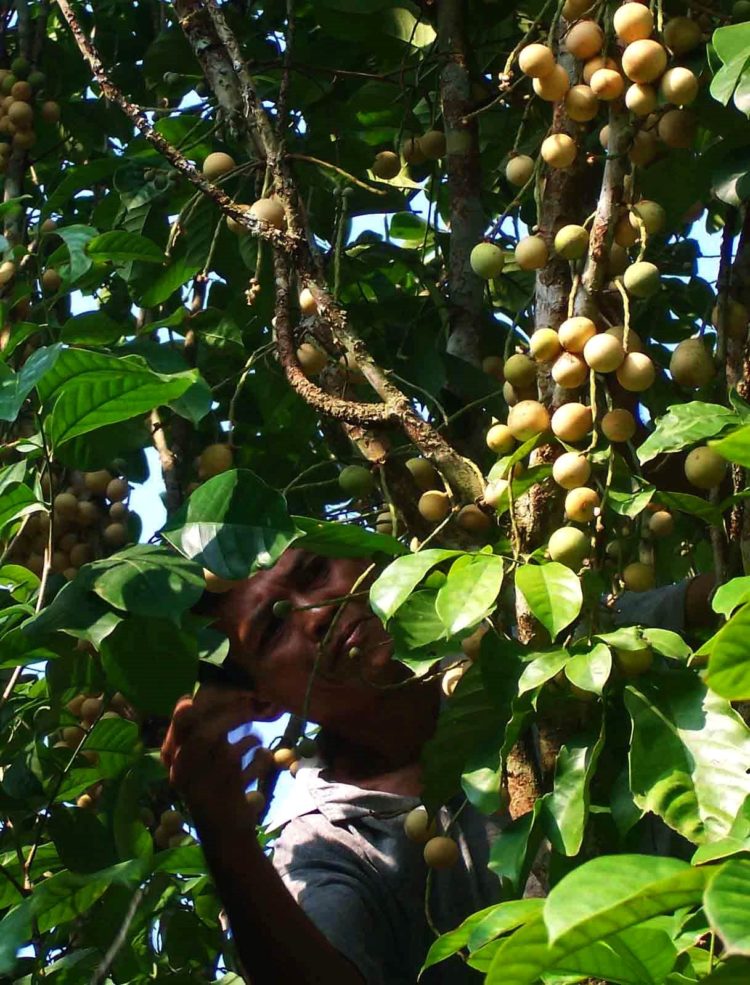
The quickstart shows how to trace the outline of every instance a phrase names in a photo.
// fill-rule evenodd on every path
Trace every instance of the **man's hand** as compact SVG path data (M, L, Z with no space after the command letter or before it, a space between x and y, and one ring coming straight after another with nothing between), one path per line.
M221 831L226 835L230 829L253 829L256 816L245 800L245 789L259 774L261 765L256 756L243 770L242 762L247 753L261 744L259 738L253 734L246 735L235 743L228 742L228 733L243 725L249 725L251 715L249 695L233 689L203 685L194 698L184 697L177 703L161 751L161 757L168 771L170 783L182 794L189 808L203 839Z

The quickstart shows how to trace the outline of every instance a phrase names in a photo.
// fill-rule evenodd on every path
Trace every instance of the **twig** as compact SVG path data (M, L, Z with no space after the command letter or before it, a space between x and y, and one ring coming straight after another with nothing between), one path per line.
M178 474L178 464L176 456L169 447L161 417L157 407L151 413L149 418L152 441L158 454L166 491L166 504L167 513L171 514L177 510L182 502L182 491Z
M112 965L126 941L129 930L143 897L143 888L139 886L135 890L118 931L100 963L95 970L90 980L90 985L98 985L105 980Z
M286 153L284 159L289 159L305 161L331 170L339 174L357 186L373 194L383 196L387 194L387 191L376 188L362 181L343 169L331 163L307 154L297 153Z

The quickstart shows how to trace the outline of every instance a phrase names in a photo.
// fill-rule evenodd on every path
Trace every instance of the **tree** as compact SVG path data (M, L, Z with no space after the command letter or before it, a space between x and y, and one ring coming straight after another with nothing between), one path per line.
M413 674L443 673L449 699L424 756L428 813L460 790L483 811L497 810L507 792L514 821L491 855L507 901L436 940L428 964L459 950L491 981L738 982L748 978L750 781L747 770L750 663L742 639L750 614L748 307L750 300L749 29L747 3L663 4L464 0L322 0L318 3L176 0L171 4L16 0L2 8L0 165L4 180L0 352L0 635L2 759L0 857L0 972L17 980L133 981L233 979L234 960L204 863L154 754L164 717L206 663L222 661L226 642L190 610L207 586L217 590L275 559L291 542L319 552L373 557L379 570L369 598ZM713 578L717 630L688 637L659 627L614 625L601 599L702 575ZM157 537L143 545L129 490L147 477L146 448L157 450L169 519ZM546 900L517 899L545 840ZM702 246L720 241L715 285L696 275ZM292 721L281 746L304 754L306 721ZM638 855L655 822L661 825L662 857ZM440 866L453 854L444 839L427 854ZM409 822L423 837L429 817Z

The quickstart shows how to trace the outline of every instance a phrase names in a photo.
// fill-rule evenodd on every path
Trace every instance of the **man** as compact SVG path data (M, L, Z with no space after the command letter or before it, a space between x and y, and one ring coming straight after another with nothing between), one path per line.
M403 832L403 817L420 802L420 750L434 732L440 705L439 682L412 679L403 666L391 660L391 641L361 595L351 599L342 607L325 603L348 594L366 568L360 560L323 558L290 548L275 565L216 598L214 615L230 642L230 660L251 679L253 689L243 692L205 686L178 704L162 752L172 782L188 804L229 919L244 968L254 985L329 983L347 985L412 985L433 936L429 922L442 932L453 928L472 912L498 901L500 884L486 866L491 841L501 830L504 818L485 818L467 804L455 818L456 803L441 810L437 826L459 842L460 858L456 867L434 873L428 897L430 916L424 911L427 874L421 846L408 841ZM285 711L303 715L308 686L315 670L306 717L320 725L325 741L325 767L300 769L297 778L302 803L277 840L272 864L256 842L253 811L244 798L244 789L257 774L257 767L241 765L258 741L253 735L230 745L226 734L249 721L272 721ZM479 976L455 957L426 972L423 982L447 985L479 980Z

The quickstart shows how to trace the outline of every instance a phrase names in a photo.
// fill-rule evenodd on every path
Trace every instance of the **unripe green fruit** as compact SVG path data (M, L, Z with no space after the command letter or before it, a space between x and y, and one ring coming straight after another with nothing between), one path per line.
M646 261L639 261L627 268L623 277L623 283L629 294L636 298L646 299L652 296L659 290L660 282L660 275L658 267L653 263Z
M692 338L679 343L674 350L670 360L669 369L676 382L685 387L696 388L706 385L714 378L716 371L714 361L702 340L697 338Z
M709 490L719 485L723 480L727 470L728 464L721 456L708 446L699 446L691 451L686 458L684 466L685 475L690 483L700 489Z
M408 812L404 820L404 832L409 840L419 844L424 844L434 837L436 832L436 825L434 819L431 819L425 807L421 805Z
M501 273L504 265L504 255L502 250L493 243L483 242L476 245L472 250L470 256L470 265L475 274L483 279L488 280L495 278Z
M589 244L589 233L583 226L572 224L562 227L556 234L554 240L554 250L562 259L575 260L581 259L587 253Z
M734 23L740 23L750 20L750 0L736 0L732 7L732 19Z
M509 454L515 446L515 441L512 433L506 424L494 424L488 431L486 437L486 443L489 449L496 454L501 455Z
M31 66L27 59L22 56L17 56L11 63L11 71L17 78L22 80L27 78L31 70Z
M504 372L506 380L514 387L522 389L531 385L535 382L537 370L536 364L532 358L522 354L514 354L507 359L504 365Z
M522 187L527 183L534 171L534 161L529 155L519 155L511 157L506 166L505 175L509 183L517 187Z
M591 473L591 464L585 456L576 452L568 452L559 456L553 463L553 478L563 489L570 490L585 485L589 480Z
M431 490L422 494L418 503L418 509L423 518L429 522L434 523L440 522L446 518L450 511L450 500L447 493L436 490Z
M203 174L209 181L214 181L231 171L236 167L236 162L230 155L223 152L213 152L206 157L203 164Z
M600 498L596 490L583 486L568 491L565 500L564 507L566 517L573 522L584 523L590 522L594 519L596 511L600 505Z
M635 204L629 217L629 222L638 233L640 229L639 218L648 236L654 235L663 232L666 226L666 213L662 206L655 202L643 199Z
M648 647L637 650L633 650L615 649L614 653L616 665L622 674L627 677L632 677L639 676L647 672L651 667L653 663L653 651Z
M534 270L543 268L548 261L549 253L547 246L543 238L537 235L533 235L520 240L515 249L515 261L521 270Z
M556 437L568 443L582 440L590 433L592 426L592 412L590 407L577 402L572 402L561 405L553 414L551 421L551 428Z
M533 333L530 339L530 353L535 360L542 363L548 363L554 361L562 351L562 347L557 332L551 328L540 328Z
M547 410L540 402L533 400L523 400L512 407L508 415L507 424L515 439L520 442L524 442L535 436L548 430L550 426L550 418Z
M399 156L392 151L380 151L375 157L371 169L374 175L379 178L386 180L390 180L396 177L400 173L401 167L401 162Z
M675 525L674 517L670 512L663 510L658 510L652 514L649 520L648 527L651 534L656 538L663 538L669 536L673 533Z
M652 565L641 562L634 562L626 566L622 574L623 582L626 590L636 592L641 592L649 590L655 587L656 580L655 571Z
M341 489L347 496L357 498L369 495L375 487L375 481L372 471L360 465L348 465L339 473L338 482Z
M589 535L576 527L564 526L553 532L549 540L548 549L551 560L561 563L575 571L580 569L585 558L589 555L591 546Z

